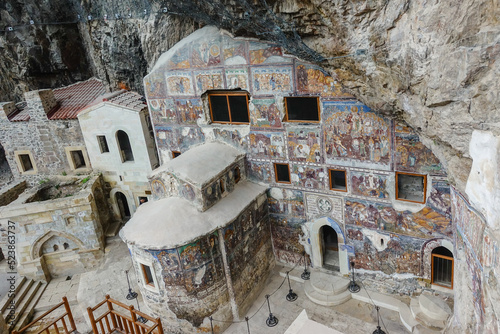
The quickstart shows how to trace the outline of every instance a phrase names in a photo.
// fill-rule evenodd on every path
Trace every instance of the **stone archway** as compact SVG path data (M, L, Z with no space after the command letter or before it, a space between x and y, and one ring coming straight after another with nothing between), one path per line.
M432 268L432 253L435 248L440 247L444 247L449 250L454 255L453 247L453 243L451 241L441 238L438 239L433 239L426 242L422 247L421 254L422 262L421 267L422 273L422 277L426 279L431 280Z
M135 213L135 207L129 193L120 188L116 188L111 190L110 195L110 200L114 213L114 217L118 220L127 221L131 216L134 211Z
M31 249L30 255L32 260L39 258L43 255L43 248L47 241L51 239L59 237L71 241L67 244L74 244L77 248L84 249L85 247L82 241L72 235L64 232L54 231L49 231L35 241ZM64 245L64 243L61 244Z
M312 224L310 228L311 258L312 266L318 268L323 268L325 263L324 259L326 254L324 237L325 229L329 233L333 232L330 229L335 233L337 238L336 242L338 258L338 270L343 274L349 274L348 253L345 247L345 237L341 227L336 221L328 217L324 217L315 220ZM326 269L332 269L328 268L328 262ZM335 243L331 244L335 246Z

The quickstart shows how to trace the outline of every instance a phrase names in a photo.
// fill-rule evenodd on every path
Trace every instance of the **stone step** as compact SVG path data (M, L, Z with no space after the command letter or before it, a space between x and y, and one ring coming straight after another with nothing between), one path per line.
M413 298L410 303L411 312L413 316L420 324L429 329L437 331L444 329L446 325L447 319L438 319L430 317L425 313L429 312L424 312L419 301L419 298Z
M331 294L327 295L320 292L316 290L312 284L311 280L307 280L304 285L304 291L307 297L312 301L317 304L325 306L332 306L339 305L351 299L351 294L347 289L342 292L337 291L336 294Z
M122 225L122 222L120 221L112 221L108 226L105 232L105 237L112 237L116 236L120 229Z
M313 288L318 292L323 295L332 296L340 294L346 291L349 284L349 280L335 275L321 272L315 272L311 274L310 282Z
M11 324L13 316L15 321L16 321L19 313L20 307L19 307L22 301L32 286L34 281L31 279L26 279L21 285L17 291L14 296L10 301L6 309L2 314L6 322ZM14 309L14 313L10 312Z
M446 321L451 316L453 312L443 299L429 294L421 294L418 298L419 305L423 313L430 318L438 320Z
M9 330L12 330L22 317L28 306L31 302L35 296L38 290L42 283L40 281L36 282L30 280L32 284L29 284L29 288L16 305L15 312L15 317L13 321L8 321L8 326Z
M9 305L11 300L17 295L25 282L27 280L25 276L21 276L23 277L18 277L15 283L14 294L12 294L9 298L9 291L7 294L2 300L0 306L1 304L0 313L2 313L3 314L6 309Z
M22 314L14 328L14 330L18 331L29 323L32 319L35 311L35 307L45 290L47 286L47 283L43 282L37 282L38 288L28 304L24 313Z

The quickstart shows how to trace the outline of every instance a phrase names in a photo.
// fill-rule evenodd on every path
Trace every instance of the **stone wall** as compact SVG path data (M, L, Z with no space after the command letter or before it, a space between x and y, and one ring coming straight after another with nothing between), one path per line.
M3 206L7 205L18 198L21 193L26 189L27 185L25 181L21 181L7 189L2 189L3 191L0 195L0 207Z

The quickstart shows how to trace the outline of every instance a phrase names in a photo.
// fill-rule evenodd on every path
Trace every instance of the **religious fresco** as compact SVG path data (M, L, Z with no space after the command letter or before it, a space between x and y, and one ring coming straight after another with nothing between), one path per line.
M189 54L190 44L188 44L183 47L176 50L174 54L168 59L167 66L168 69L186 69L191 67Z
M288 156L289 160L306 162L321 163L321 158L320 130L318 128L296 127L288 127L287 139L288 147Z
M423 174L440 175L446 175L446 171L435 155L420 141L419 137L409 126L398 123L395 126L395 169L399 171L404 171Z
M317 94L326 97L347 97L351 98L353 96L344 91L343 93L342 87L327 71L315 65L303 63L296 64L297 92L301 94Z
M222 231L227 253L229 254L233 252L235 248L239 245L243 237L243 235L240 223L237 221L234 222L226 226Z
M250 64L255 65L273 63L289 63L293 60L288 57L283 57L283 53L282 49L278 46L274 46L267 44L260 43L254 42L249 42L249 46Z
M274 214L278 214L287 215L291 217L304 217L305 213L304 200L303 192L302 191L286 189L282 188L270 188L268 191L268 198L269 212Z
M149 109L150 109L154 124L168 124L177 123L177 114L175 105L173 99L153 99L148 101L149 103Z
M189 270L183 272L185 286L186 290L189 294L194 293L199 293L213 286L216 282L223 279L223 275L220 274L223 273L223 265L221 256L214 258L214 260L207 263L197 268Z
M293 164L290 173L292 184L296 186L313 189L324 189L326 176L325 172L323 167L319 167L304 165L297 165Z
M465 238L467 247L464 248L471 248L482 266L483 260L482 244L485 227L486 226L485 221L470 205L460 193L453 188L451 195L452 213L454 224L458 232Z
M156 258L157 258L163 270L176 271L181 270L180 263L179 255L178 254L177 249L165 249L167 250L155 251L148 251Z
M246 150L248 142L246 137L242 137L239 131L235 129L232 130L230 129L227 130L223 128L213 128L213 134L216 140L224 142L228 144L237 148Z
M275 249L279 249L283 251L299 254L302 254L304 251L304 247L299 242L299 238L303 233L301 227L305 220L301 219L293 219L287 220L275 215L271 215L271 229L273 244Z
M269 128L281 128L282 126L280 113L277 107L275 98L267 98L265 99L251 99L254 107L250 112L251 125L255 127Z
M179 129L176 127L159 127L159 126L155 128L157 141L159 146L168 148L171 150L178 150L180 146L181 142L180 133Z
M202 108L202 104L200 99L174 99L174 103L179 115L179 122L183 124L196 124L196 122L203 110Z
M248 75L248 70L245 68L241 69L227 69L225 70L225 74L227 89L235 89L239 88L243 90L249 90Z
M208 90L219 89L224 89L224 81L223 77L222 70L208 70L206 71L198 71L194 72L196 92L197 95L200 96Z
M250 141L249 144L248 152L251 156L255 158L278 159L286 159L286 152L284 134L283 132L260 132L254 131L249 134Z
M463 248L465 251L467 265L469 274L471 279L469 286L472 292L475 315L478 322L482 324L484 317L484 312L485 308L483 290L483 279L483 268L473 249L472 249L466 245ZM458 237L462 236L460 232L458 232Z
M225 65L238 65L247 64L246 53L246 41L238 41L231 38L227 36L223 36L223 56Z
M192 96L195 94L192 79L191 72L185 71L172 71L166 73L166 79L167 91L170 96Z
M148 75L144 80L145 94L148 99L153 99L166 98L165 78L162 72L153 72Z
M166 193L166 189L164 184L161 180L153 179L155 180L151 180L151 188L155 199L160 199L165 197Z
M268 94L270 95L278 93L288 93L292 92L294 88L293 83L293 69L289 66L285 66L281 67L264 67L252 68L252 80L253 94L258 95L264 95Z
M217 233L214 233L209 236L205 236L189 244L179 247L178 250L180 262L184 270L188 270L192 268L197 268L204 264L210 260L219 253L218 240Z
M418 212L414 213L407 211L400 212L395 210L391 205L349 198L345 198L345 214L346 224L361 226L375 230L386 231L419 238L428 238L431 236L441 236L452 237L452 225L450 219L444 216L428 207L425 207Z
M203 39L202 41L192 44L192 67L207 67L216 66L221 64L220 36L216 36L215 38L207 40L208 39Z
M424 240L412 238L407 236L391 234L386 246L383 250L377 250L373 244L363 232L362 227L354 226L347 226L346 232L348 243L354 246L356 267L368 270L381 271L387 274L400 273L408 273L416 275L420 275L420 266L422 262L420 250Z
M250 178L261 182L270 183L272 182L273 171L272 170L273 166L271 163L267 162L252 161L248 160L247 163L247 171Z
M205 141L205 136L201 129L197 127L183 127L179 131L181 135L180 139L179 148L182 151L187 151L191 146L202 143Z
M391 132L390 121L370 111L368 107L356 101L347 101L343 102L325 101L323 104L323 118L324 122L323 133L326 156L326 163L333 164L337 163L342 160L353 160L384 165L388 167L391 160Z
M427 201L427 205L437 212L451 220L452 217L451 208L450 186L447 181L442 181L432 180L432 187L430 195Z
M500 244L493 234L490 229L487 229L484 234L483 241L483 252L482 256L483 262L483 266L496 269L496 272L500 272Z
M351 171L350 175L351 177L351 190L354 195L369 197L380 198L388 198L387 185L388 176L379 174Z

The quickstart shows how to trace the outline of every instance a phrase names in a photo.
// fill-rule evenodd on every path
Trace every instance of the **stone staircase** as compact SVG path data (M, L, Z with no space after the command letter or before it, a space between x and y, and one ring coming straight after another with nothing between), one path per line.
M320 272L316 272L311 276L310 280L305 281L304 287L304 291L307 297L312 301L317 304L325 306L332 306L339 305L351 299L351 292L348 290L349 280L338 276Z
M47 285L45 282L28 279L23 276L16 281L15 288L15 293L11 296L6 295L0 303L1 307L0 310L6 322L9 332L20 329L29 323L34 313L35 307L37 303L44 291Z

